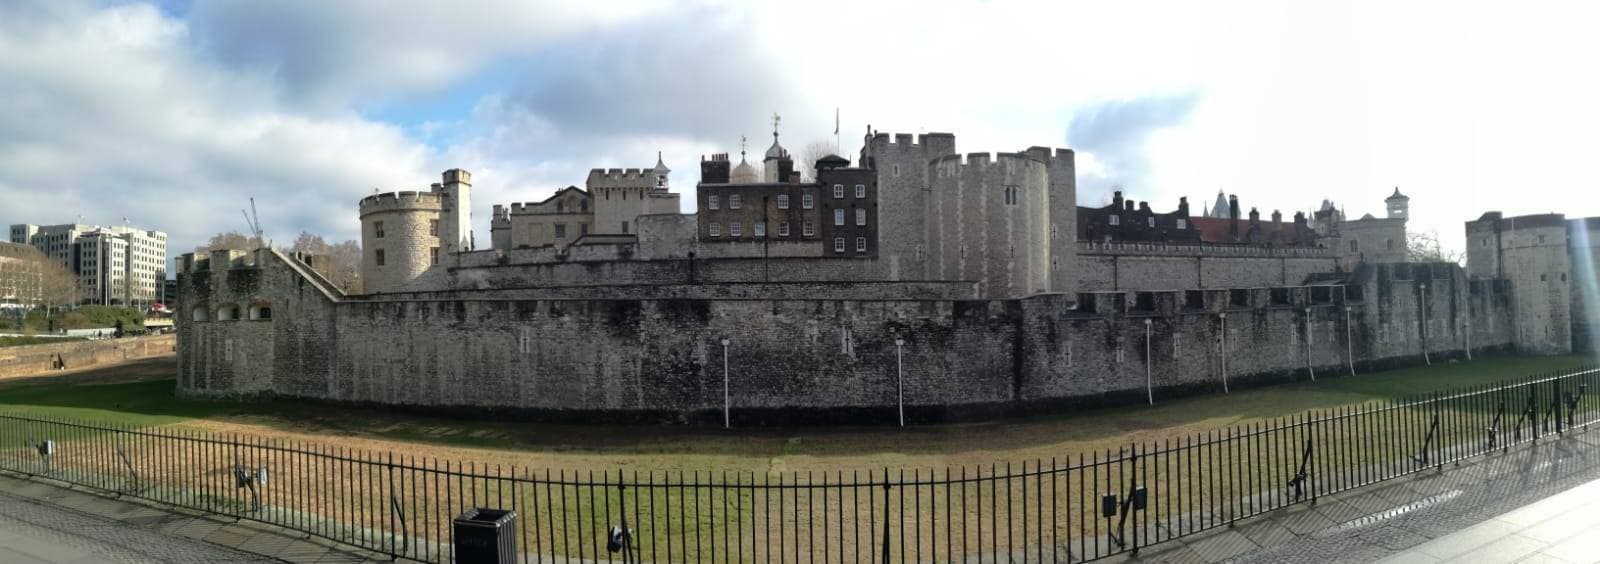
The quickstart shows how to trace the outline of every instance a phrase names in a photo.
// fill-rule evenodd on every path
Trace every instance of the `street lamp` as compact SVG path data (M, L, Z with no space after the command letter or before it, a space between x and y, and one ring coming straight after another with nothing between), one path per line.
M897 348L897 406L898 410L899 426L904 427L903 388L903 351L904 339L897 335L895 339L895 344Z
M731 428L730 408L728 347L731 341L726 338L722 338L720 342L723 351L724 369L723 387L724 397L724 429Z

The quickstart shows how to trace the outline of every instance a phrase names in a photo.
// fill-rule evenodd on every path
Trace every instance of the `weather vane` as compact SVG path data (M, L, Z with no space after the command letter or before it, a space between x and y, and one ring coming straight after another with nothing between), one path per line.
M775 112L773 116L774 131L774 135L775 141L778 137L778 128L781 121L781 116Z

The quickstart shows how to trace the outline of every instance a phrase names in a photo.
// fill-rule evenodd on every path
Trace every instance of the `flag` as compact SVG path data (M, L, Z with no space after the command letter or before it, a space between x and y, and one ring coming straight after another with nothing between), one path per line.
M834 133L837 135L840 133L839 110L836 106L836 125Z

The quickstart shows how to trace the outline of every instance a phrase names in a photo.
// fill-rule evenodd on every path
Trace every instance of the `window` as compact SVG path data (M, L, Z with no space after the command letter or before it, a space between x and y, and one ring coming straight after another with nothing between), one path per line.
M836 226L841 226L845 225L845 211L842 209L835 209L833 214L834 218L833 224Z
M1482 240L1481 238L1481 247L1487 247L1488 240L1487 238L1483 238Z
M380 267L385 265L385 253L384 249L377 249L375 252L375 264Z
M562 239L566 238L567 233L566 224L562 223L554 224L554 239Z
M845 197L845 191L844 185L840 184L835 184L833 187L833 197L837 199L841 199Z
M1386 239L1386 244L1387 250L1391 250L1390 251L1394 250L1394 240L1392 239L1388 239L1387 241Z
M856 237L856 252L861 253L866 252L866 237Z
M1353 253L1359 252L1359 245L1357 240L1350 240L1349 243L1349 251Z
M811 237L815 235L815 227L812 222L806 221L808 222L803 222L803 237Z
M580 226L580 234L585 235L589 233L589 229L590 225L586 223L582 223Z
M778 195L777 198L777 205L778 209L789 209L789 195Z
M766 237L766 222L756 222L754 225L754 236L759 237Z
M836 237L834 240L834 251L837 253L843 253L845 249L845 239L842 237Z
M1114 214L1109 216L1109 225L1115 226L1120 225L1120 216Z
M1539 235L1538 238L1538 242L1539 244L1543 244L1547 241L1545 235Z
M736 222L730 222L729 227L729 237L737 237L741 236L742 232L742 226L741 222L734 221Z
M438 229L439 225L439 220L429 220L429 236L439 236L439 231Z
M857 226L865 226L867 218L865 209L859 208L855 210L855 221Z
M864 184L856 184L855 187L855 198L862 199L866 198L866 188Z
M1007 205L1016 205L1018 201L1018 186L1012 185L1004 186L1004 203Z
M430 264L435 265L439 264L439 247L430 247Z
M779 227L778 235L781 237L787 237L790 235L789 222L780 222Z
M721 229L719 223L713 222L708 225L708 235L711 237L721 237Z
M708 209L713 210L719 210L719 196L715 195L708 196Z
M1176 220L1176 227L1181 230L1182 229L1187 229L1187 220L1181 218Z
M625 234L629 233L629 221L621 221L621 233Z
M892 176L900 176L900 165L896 164L892 166Z
M741 205L741 195L737 194L731 194L728 199L729 209L740 209Z
M814 198L812 194L804 194L802 197L802 209L814 209Z
M374 234L375 238L381 239L385 237L384 222L382 221L375 221L373 225L374 227Z

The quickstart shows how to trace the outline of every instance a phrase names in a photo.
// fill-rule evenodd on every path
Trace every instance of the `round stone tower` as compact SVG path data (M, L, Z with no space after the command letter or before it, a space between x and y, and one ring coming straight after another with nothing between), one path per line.
M439 184L433 192L402 191L372 195L362 199L359 204L363 254L361 272L366 293L396 292L441 260L441 217L444 207L444 198Z

